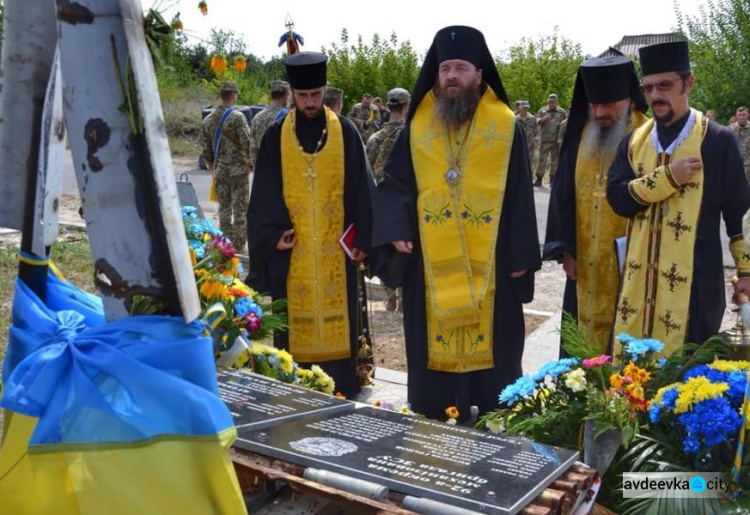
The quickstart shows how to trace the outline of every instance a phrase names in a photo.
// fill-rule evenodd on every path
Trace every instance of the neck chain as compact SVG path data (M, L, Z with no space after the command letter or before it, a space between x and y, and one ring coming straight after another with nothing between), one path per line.
M452 141L453 129L447 127L449 156L448 157L448 169L445 175L446 182L452 187L456 186L463 175L461 168L461 163L466 145L473 123L473 119L470 123L466 123L455 131L457 135L463 132L463 136L458 136L455 143Z
M299 150L307 163L307 168L303 176L307 181L308 191L312 191L313 185L313 181L317 176L314 167L315 160L320 150L327 133L327 117L324 111L326 125L324 127L313 154L309 154L305 152L303 147L296 132L296 118L297 114L296 112L291 115L291 128L297 141Z

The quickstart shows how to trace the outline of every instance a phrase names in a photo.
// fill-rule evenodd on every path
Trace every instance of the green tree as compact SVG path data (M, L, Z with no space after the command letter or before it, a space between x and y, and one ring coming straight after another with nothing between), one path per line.
M580 44L567 39L560 35L556 27L553 34L540 37L536 40L525 38L502 54L497 61L497 67L511 103L519 99L529 100L534 112L546 104L549 93L557 93L560 105L567 110L570 106L577 70L583 59Z
M715 109L718 119L725 123L734 114L738 106L750 103L750 2L746 0L707 0L699 9L699 14L695 16L684 16L676 1L675 5L679 31L685 35L690 42L691 64L696 77L696 85L691 97L691 103L701 110Z
M368 46L359 35L356 45L350 45L348 31L343 28L339 44L331 43L330 47L321 50L329 56L328 69L328 83L344 90L344 111L348 110L354 103L359 102L363 93L370 93L374 96L386 97L389 90L395 87L402 87L412 91L419 71L418 57L409 41L399 43L395 32L386 40L376 33Z

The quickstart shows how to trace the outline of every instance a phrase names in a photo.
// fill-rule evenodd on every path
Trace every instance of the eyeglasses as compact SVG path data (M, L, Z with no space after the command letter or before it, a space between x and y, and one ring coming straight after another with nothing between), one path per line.
M682 80L681 76L670 80L664 80L659 82L655 84L640 84L641 91L645 94L651 94L655 87L659 92L666 92L671 90L675 82Z

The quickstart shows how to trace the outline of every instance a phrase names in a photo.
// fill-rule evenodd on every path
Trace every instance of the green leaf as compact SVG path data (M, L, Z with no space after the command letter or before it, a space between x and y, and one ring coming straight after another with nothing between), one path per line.
M610 429L615 427L611 422L604 420L599 419L595 425L594 434L594 438L597 438L604 433Z

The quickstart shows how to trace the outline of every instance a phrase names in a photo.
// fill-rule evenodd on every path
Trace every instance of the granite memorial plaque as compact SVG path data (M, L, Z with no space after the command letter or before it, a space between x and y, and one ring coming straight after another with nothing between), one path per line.
M337 412L354 410L355 403L349 401L253 373L246 373L228 369L219 369L218 374L219 396L229 408L237 428L262 429L277 424L325 413L328 417Z
M516 513L531 502L578 458L578 452L540 444L524 439L490 433L370 407L364 407L349 413L318 416L310 419L278 425L263 431L254 431L247 427L238 429L237 447L302 465L336 472L387 486L394 491L429 499L470 510L487 513Z

